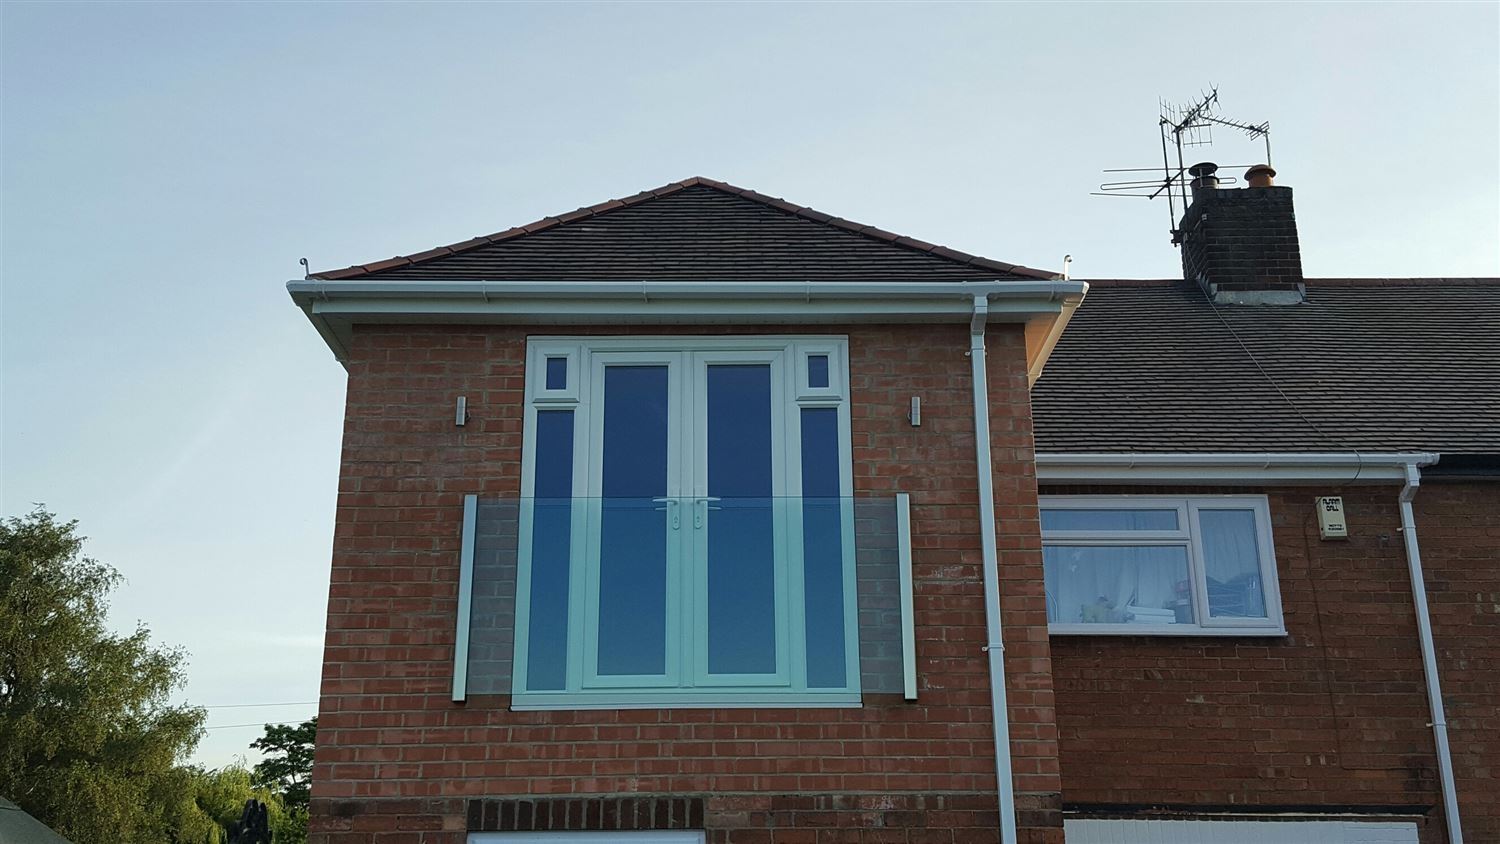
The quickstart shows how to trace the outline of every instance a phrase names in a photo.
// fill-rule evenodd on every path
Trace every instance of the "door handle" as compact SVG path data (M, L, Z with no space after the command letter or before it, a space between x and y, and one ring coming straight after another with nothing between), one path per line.
M712 506L712 502L720 502L720 497L704 496L696 499L695 504L694 525L695 529L702 529L706 520L706 513L712 509L720 509L720 508ZM702 505L701 508L697 505Z
M663 504L665 506L656 508L658 510L666 510L668 514L668 521L672 530L678 530L680 527L680 514L679 507L680 503L678 499L669 497L657 497L652 499L653 503Z

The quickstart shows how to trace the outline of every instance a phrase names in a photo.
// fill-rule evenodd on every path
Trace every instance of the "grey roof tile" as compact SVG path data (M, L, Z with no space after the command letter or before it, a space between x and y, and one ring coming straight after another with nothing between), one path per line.
M1037 447L1041 452L1087 452L1427 450L1450 453L1500 453L1500 279L1308 280L1306 303L1293 306L1211 306L1195 283L1096 281L1054 351L1032 395Z
M703 281L908 280L1052 279L1054 273L986 259L905 237L709 179L694 178L620 200L613 200L491 235L405 257L314 274L320 279L569 280L688 280Z

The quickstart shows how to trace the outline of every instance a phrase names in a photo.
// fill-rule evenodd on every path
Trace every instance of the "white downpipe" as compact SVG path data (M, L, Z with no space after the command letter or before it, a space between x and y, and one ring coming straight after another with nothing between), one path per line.
M985 596L988 663L990 678L1001 835L1003 844L1013 844L1018 840L1010 746L1010 735L1003 659L1002 626L998 589L998 557L990 435L989 399L985 353L985 331L989 308L987 296L975 295L971 320L971 362L975 426L975 442L983 581Z
M1415 522L1411 503L1420 484L1419 464L1409 462L1406 466L1406 480L1399 497L1403 536L1412 588L1433 730L1439 766L1440 780L1449 844L1462 844L1463 839L1444 708L1441 692L1433 637Z

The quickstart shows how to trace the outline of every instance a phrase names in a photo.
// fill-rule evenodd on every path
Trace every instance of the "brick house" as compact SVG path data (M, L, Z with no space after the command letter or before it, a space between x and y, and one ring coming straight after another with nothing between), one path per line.
M1500 614L1500 283L1495 280L1303 280L1289 188L1202 189L1182 222L1184 280L1081 282L920 242L707 179L692 179L461 244L292 281L288 289L349 373L313 803L314 842L996 842L1127 841L1392 842L1456 840L1456 813L1472 840L1499 840L1497 631Z

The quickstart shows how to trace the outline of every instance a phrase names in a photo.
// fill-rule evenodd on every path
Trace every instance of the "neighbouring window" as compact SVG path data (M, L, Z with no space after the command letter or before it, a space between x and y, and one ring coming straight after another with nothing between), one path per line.
M1264 496L1228 496L1176 498L1043 496L1041 518L1049 627L1053 633L1208 635L1215 634L1281 633L1282 625L1267 500Z
M851 454L845 342L828 338L721 337L717 338L535 338L529 343L513 698L518 708L702 705L857 705L859 689Z
M1208 820L1169 819L1165 820L1069 818L1064 821L1065 840L1071 844L1200 844L1204 842L1241 842L1257 844L1306 844L1310 842L1326 842L1330 844L1418 844L1417 824L1409 821L1357 820L1311 820L1294 818L1242 821L1218 819Z

